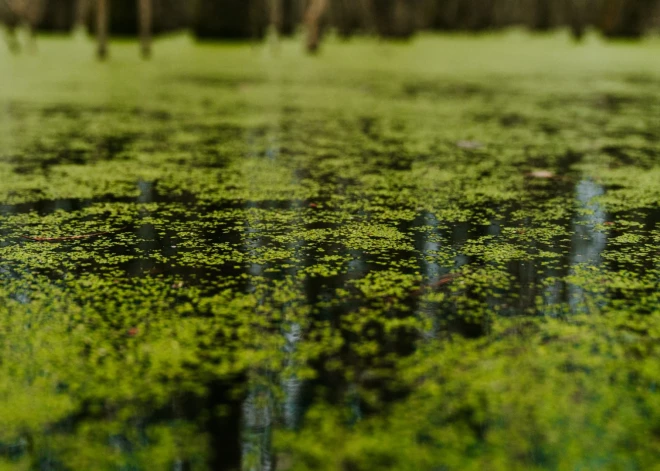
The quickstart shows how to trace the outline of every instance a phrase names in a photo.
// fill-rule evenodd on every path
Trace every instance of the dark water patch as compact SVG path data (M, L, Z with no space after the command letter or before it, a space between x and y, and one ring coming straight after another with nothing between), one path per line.
M601 147L601 152L612 158L611 167L632 166L639 166L645 168L651 168L656 165L658 150L651 146L639 146L615 145L608 145Z
M217 138L222 137L227 138L243 136L246 129L246 127L228 123L216 123L212 124L193 122L185 122L181 124L181 130L192 132L196 134L200 134L204 136L203 142L210 143L218 143ZM263 126L257 126L253 129L258 133L265 134L267 127Z
M563 152L547 153L540 149L536 149L527 151L527 155L525 160L516 165L520 172L527 176L526 180L526 184L531 187L539 187L548 186L551 191L555 194L570 194L575 182L580 180L580 172L574 169L583 161L585 155L583 152L572 150L567 150ZM540 170L546 170L550 172L544 179L540 173L537 177L534 172Z
M640 97L639 94L630 94L630 95L618 93L605 93L595 98L594 106L612 112L617 112L627 107L638 104L644 104L647 106L656 101L655 97L651 96L644 97Z
M461 99L477 97L489 98L495 94L495 90L479 84L461 83L451 83L449 84L442 80L435 80L431 81L417 81L404 83L400 92L404 97L413 99L423 97L427 97L447 99Z
M538 126L541 131L547 135L555 135L560 133L563 128L560 124L551 122L541 122Z
M364 116L359 118L358 119L359 125L361 132L367 136L373 137L373 132L375 127L377 123L377 118L368 116Z
M646 209L641 212L641 217L643 221L643 226L644 230L649 232L660 228L660 207L654 207Z
M61 103L46 105L40 105L36 103L21 101L12 101L5 104L4 110L7 114L9 118L19 120L26 118L29 115L37 114L46 119L63 119L75 121L81 119L83 115L90 114L94 114L98 115L110 112L114 112L119 108L108 106L92 106L80 104L75 105L66 103Z
M179 75L168 78L168 82L172 80L179 82L193 85L197 87L210 88L240 88L246 86L250 86L259 85L267 82L266 78L260 78L253 76L232 77L220 75Z
M181 116L172 112L165 110L151 109L140 107L135 107L130 110L130 113L138 117L146 119L153 123L154 122L166 123L172 121L175 117L181 118Z
M140 180L136 183L140 193L137 198L137 203L157 203L161 204L174 203L179 203L188 206L196 204L198 200L196 195L190 191L179 189L175 191L171 191L168 189L159 186L159 180L153 181Z
M553 135L558 134L564 129L562 123L556 122L550 119L543 117L531 116L518 112L490 113L479 112L473 115L473 120L482 123L495 123L504 129L521 129L534 128L547 135Z
M23 103L18 106L28 111L39 112L42 117L49 119L65 119L73 121L90 118L90 116L105 117L112 115L119 115L126 114L159 122L166 122L172 120L173 114L169 111L162 109L153 109L133 106L129 107L114 106L110 105L106 106L93 106L81 104L72 105L74 104L61 103L42 107L32 104Z
M197 200L195 195L187 191L181 190L174 192L162 191L158 189L158 182L138 181L136 186L139 191L138 197L118 197L110 194L95 198L65 198L48 200L44 199L38 199L28 202L12 204L0 204L0 214L11 215L35 212L43 216L59 211L70 212L81 211L94 205L106 203L139 203L143 204L150 203L179 203L187 205L194 204Z
M498 118L500 125L506 128L517 127L527 125L528 121L528 118L521 114L517 113L509 113L502 115Z
M127 160L129 157L128 152L133 144L140 139L137 133L126 133L101 136L93 139L86 138L82 139L78 133L74 133L55 143L47 145L39 143L30 147L20 154L15 155L6 161L13 164L15 173L20 174L27 174L39 171L49 171L53 166L62 165L84 165L102 161ZM73 148L69 145L71 141L77 141L85 148Z
M562 107L576 110L582 107L598 111L607 115L620 112L626 113L634 111L638 106L642 109L653 107L657 101L656 97L649 93L610 92L585 94L581 93L566 92L554 94L548 97L544 97L539 100L539 106L546 108L553 108Z
M96 158L103 160L111 160L114 158L120 158L125 151L129 149L130 145L137 140L139 134L131 133L125 133L121 135L115 134L101 137L97 142L97 151Z
M628 139L633 137L637 137L642 139L650 144L655 145L660 139L660 131L654 127L643 129L637 127L625 125L620 125L608 132L608 135L613 138L622 139Z
M10 162L15 165L15 172L18 174L28 174L37 171L47 170L51 167L57 165L82 165L86 163L90 160L90 152L85 150L61 148L56 149L38 146L29 149L23 154L14 158Z
M219 169L226 168L232 160L229 156L218 151L212 143L205 150L202 145L193 152L192 160L189 158L183 158L176 161L178 164L183 166L188 165L192 165L197 168L202 167L213 169Z
M300 199L290 199L286 198L278 199L251 200L241 199L222 199L214 198L209 200L205 201L205 212L218 211L230 209L241 209L278 210L307 209L315 207L309 205L317 205L325 201L319 198L312 201Z
M624 81L630 84L637 85L650 86L654 86L660 83L660 78L656 76L651 74L639 73L633 74L627 74L622 77Z
M111 106L89 106L77 104L77 105L58 103L60 104L51 105L39 108L35 105L22 104L20 105L33 111L40 111L41 115L46 118L64 118L72 120L79 120L84 114L100 115L118 112L120 108Z
M40 200L29 202L14 204L6 204L0 205L0 214L8 215L35 212L41 215L49 214L58 211L63 211L70 212L79 211L99 203L128 203L134 201L134 198L120 198L109 195L105 197L91 199L69 198L50 200Z

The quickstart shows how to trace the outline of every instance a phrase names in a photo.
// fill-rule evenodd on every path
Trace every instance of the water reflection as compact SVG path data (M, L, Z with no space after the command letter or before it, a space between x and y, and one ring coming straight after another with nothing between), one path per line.
M412 353L420 342L442 341L445 331L472 337L488 334L487 319L466 320L465 313L476 306L499 315L559 315L563 304L573 313L584 312L585 289L566 282L565 277L583 265L602 265L602 254L607 245L607 236L598 230L609 218L597 200L606 190L590 179L578 180L574 189L575 211L571 218L561 222L572 234L569 244L528 240L515 242L530 255L542 249L557 255L550 264L534 256L502 263L467 254L466 248L476 241L485 242L486 247L509 241L506 229L520 225L505 216L484 225L483 219L450 223L441 221L432 211L422 211L414 220L397 228L411 239L416 252L387 254L391 263L414 259L417 266L403 266L401 273L419 272L423 286L447 294L445 303L427 302L413 293L401 300L406 309L385 308L384 315L405 321L409 317L425 320L426 329L416 332L404 329L385 331L380 324L367 324L360 333L348 328L344 321L362 308L372 308L383 300L366 299L354 294L341 303L323 303L334 298L338 290L351 290L351 283L389 268L378 255L346 246L340 239L313 243L296 237L282 244L274 242L269 214L279 211L290 215L291 230L317 229L318 223L305 215L310 210L299 201L245 201L235 218L222 222L228 227L241 227L241 231L206 230L199 235L205 249L229 242L239 247L248 260L257 260L265 249L281 245L291 257L275 262L250 262L231 269L223 267L205 271L201 266L158 264L154 255L168 257L180 249L173 249L176 231L146 221L161 218L181 229L194 226L204 212L216 210L211 206L202 207L186 196L178 202L195 210L168 216L167 212L141 213L134 225L134 246L118 248L111 244L106 250L137 255L121 268L132 277L157 276L179 278L195 273L188 283L208 283L204 295L214 295L212 281L224 276L245 280L238 290L259 294L258 305L266 304L269 283L285 282L310 310L310 324L284 318L270 326L263 339L280 336L281 364L258 365L230 378L207 377L207 394L202 398L187 398L182 406L143 419L152 422L176 417L198 424L209 438L209 466L215 469L277 470L272 448L273 433L279 428L298 429L308 409L319 402L346 409L349 420L357 422L405 396L408 390L392 385L393 364L381 358L399 359ZM458 304L453 298L455 291L437 286L447 274L466 268L503 270L511 278L506 287L473 286L458 294L478 304ZM319 326L327 327L342 340L339 349L302 362L299 348L312 341ZM94 201L63 200L2 207L3 213L75 211L89 207ZM347 260L337 275L296 278L305 269L318 265L327 253ZM157 182L138 181L139 196L133 200L140 206L172 201L158 192ZM357 355L354 349L367 341L377 344L376 355ZM115 437L110 444L121 453L131 454L131 443ZM25 277L4 266L0 268L1 279ZM311 379L302 379L295 373L303 368L312 368ZM341 223L328 223L323 226L331 230L341 230ZM18 291L16 295L28 301L29 295ZM186 470L185 460L173 464ZM364 213L355 216L367 220L371 215ZM272 347L270 343L262 345L265 352ZM454 256L446 259L449 248ZM93 266L78 273L94 270Z
M605 233L594 228L598 225L602 226L607 220L607 215L597 200L597 196L602 196L605 192L603 186L590 179L583 179L576 186L575 192L577 208L577 213L573 220L572 225L573 234L571 242L570 266L574 274L575 267L584 265L591 266L599 266L602 261L601 255L607 244L607 237ZM576 284L568 284L568 302L572 313L586 312L588 308L585 302L585 290Z
M573 265L582 263L593 265L601 264L601 255L607 244L607 238L604 232L595 230L596 225L603 225L607 220L607 214L595 198L604 195L605 191L603 186L590 179L583 179L576 186L576 200L578 208L578 213L574 219L572 227L573 232L571 261Z
M440 243L443 239L443 235L439 227L439 220L431 213L425 212L420 216L419 225L427 227L427 231L417 231L415 245L420 253L420 259L419 261L422 274L430 286L437 284L442 274L447 274L449 270L439 264L435 258L440 248ZM431 339L436 337L440 328L433 306L420 302L417 309L416 316L429 320L429 328L422 332L422 336L427 339Z

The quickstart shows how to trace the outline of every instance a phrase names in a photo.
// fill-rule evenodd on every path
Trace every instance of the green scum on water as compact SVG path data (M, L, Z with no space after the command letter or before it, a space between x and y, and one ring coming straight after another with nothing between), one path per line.
M513 31L494 35L423 36L408 45L359 38L346 43L330 40L319 57L306 57L296 41L284 41L277 52L250 45L196 45L183 36L161 40L154 61L141 63L130 44L118 44L109 63L97 64L82 41L41 40L38 58L0 53L0 447L0 470L377 470L650 470L660 464L660 164L660 64L657 38L634 44L603 43L594 37L575 47L564 34L533 36Z

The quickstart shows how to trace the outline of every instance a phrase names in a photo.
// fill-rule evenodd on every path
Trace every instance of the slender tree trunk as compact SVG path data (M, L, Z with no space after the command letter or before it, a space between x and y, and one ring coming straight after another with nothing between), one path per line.
M589 23L589 4L588 0L565 0L565 12L572 36L576 42L580 42L583 38L585 30Z
M312 53L317 51L320 43L321 35L321 21L328 7L328 0L311 0L308 7L305 17L305 21L307 30L307 39L306 43L308 51Z
M43 19L46 5L44 0L24 0L21 2L15 2L18 9L22 12L23 20L24 21L28 31L27 46L29 52L36 53L37 48L36 41L36 31Z
M269 4L270 22L272 28L273 28L279 37L282 34L283 20L283 0L270 0Z
M98 51L97 51L99 59L104 60L108 54L108 31L109 17L108 4L109 0L97 0L97 29Z
M141 51L143 58L148 59L151 55L152 30L153 14L153 9L152 0L139 0L139 25L140 31Z
M75 22L74 29L78 30L85 29L85 27L88 23L91 5L89 0L77 0L76 5L75 18Z
M363 22L366 29L369 33L375 33L377 30L376 26L373 12L374 6L372 0L357 0L357 7L359 10L359 15L362 19Z

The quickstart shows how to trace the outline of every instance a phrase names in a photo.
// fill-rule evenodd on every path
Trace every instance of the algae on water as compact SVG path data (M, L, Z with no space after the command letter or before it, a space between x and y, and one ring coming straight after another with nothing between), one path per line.
M660 219L659 153L660 73L657 40L634 45L605 44L593 38L576 48L562 35L534 37L514 32L483 37L425 36L406 46L362 39L328 44L321 57L305 57L294 42L283 42L278 53L248 45L194 45L181 36L161 41L151 63L138 62L131 45L117 45L110 63L96 64L81 43L52 38L41 42L39 58L0 56L0 242L0 469L592 469L652 469L659 461Z

